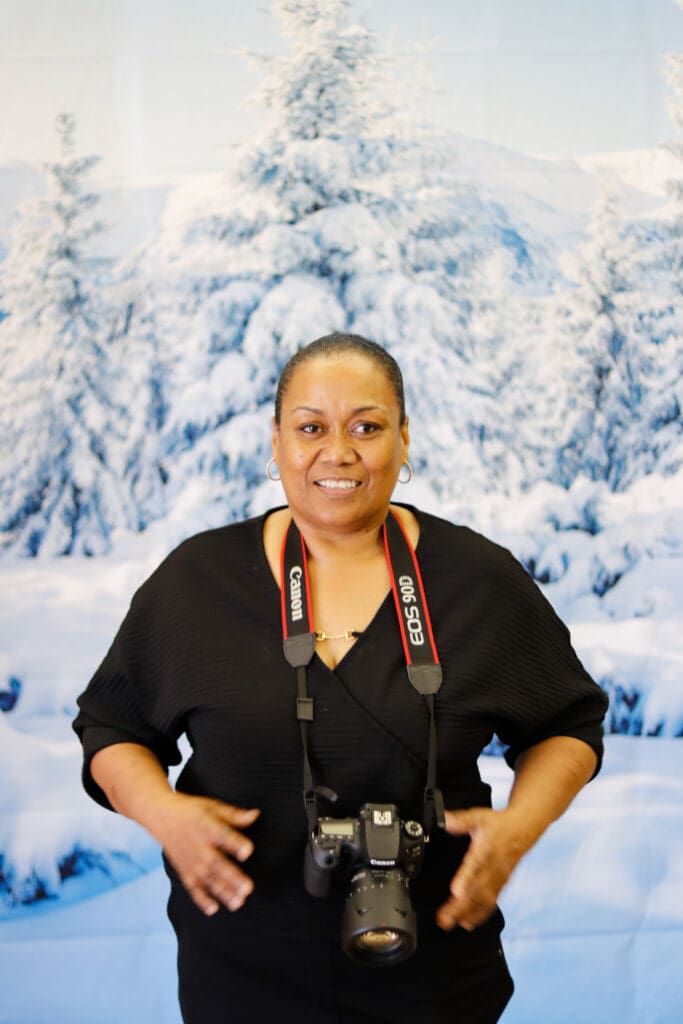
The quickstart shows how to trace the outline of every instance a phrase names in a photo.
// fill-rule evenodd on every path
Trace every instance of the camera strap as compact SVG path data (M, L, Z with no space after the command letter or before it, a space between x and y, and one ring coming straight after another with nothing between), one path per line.
M384 548L410 683L424 698L428 708L430 721L427 775L424 798L423 827L427 836L435 823L442 828L445 823L443 797L436 785L437 749L434 697L441 685L442 676L417 557L398 517L391 511L382 527ZM337 795L327 787L315 785L308 752L308 732L314 717L314 703L308 692L306 669L315 652L315 636L311 620L310 588L305 543L292 519L284 539L281 552L281 605L284 655L287 661L297 671L297 716L300 726L304 755L304 799L310 831L314 831L318 823L317 794L336 801Z

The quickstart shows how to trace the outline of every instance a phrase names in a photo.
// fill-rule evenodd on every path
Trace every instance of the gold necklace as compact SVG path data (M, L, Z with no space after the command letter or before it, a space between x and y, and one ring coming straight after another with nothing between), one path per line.
M343 639L349 641L360 636L362 632L355 630L345 629L344 632L336 634L329 634L323 631L317 632L314 633L316 643L317 642L322 642L326 640L332 640Z

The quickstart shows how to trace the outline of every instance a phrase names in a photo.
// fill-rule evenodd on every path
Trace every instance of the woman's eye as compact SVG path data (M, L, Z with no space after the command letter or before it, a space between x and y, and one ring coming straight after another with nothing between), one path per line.
M318 424L311 423L302 424L299 428L300 432L311 435L318 433L321 429Z
M363 422L354 427L354 432L364 435L373 434L371 433L377 432L380 428L378 424L367 422Z

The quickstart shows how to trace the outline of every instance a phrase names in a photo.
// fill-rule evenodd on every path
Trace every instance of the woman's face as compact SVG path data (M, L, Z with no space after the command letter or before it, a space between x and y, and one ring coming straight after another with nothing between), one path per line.
M292 516L300 527L347 533L370 530L379 526L386 516L401 465L407 459L409 439L407 420L401 427L399 405L386 373L364 354L347 353L339 356L313 358L304 362L295 370L282 400L280 425L274 424L272 439L273 451Z

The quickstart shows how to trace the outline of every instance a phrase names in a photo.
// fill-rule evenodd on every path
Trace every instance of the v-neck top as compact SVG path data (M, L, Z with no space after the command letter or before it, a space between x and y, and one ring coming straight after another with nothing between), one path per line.
M303 890L302 867L307 830L302 794L302 744L296 713L296 675L283 656L279 589L268 564L262 540L266 515L199 534L178 546L139 589L111 647L79 701L80 712L74 726L84 746L84 786L105 807L109 801L88 772L95 752L117 742L137 742L150 748L165 767L181 761L177 741L184 732L193 750L177 781L177 789L263 811L249 831L256 849L245 866L256 887L240 912L215 916L285 935L338 935L343 893L317 900ZM522 750L554 735L573 736L589 744L601 758L606 697L583 668L571 646L569 634L533 581L509 552L467 528L411 508L420 523L418 557L444 677L435 701L439 751L437 780L449 809L490 805L490 788L481 781L476 760L495 732L509 747L506 756L511 765ZM421 819L427 759L429 718L426 705L408 681L393 597L389 592L367 628L333 670L316 656L308 667L308 687L316 708L308 743L315 781L338 792L334 806L321 797L320 814L354 817L367 801L397 803L401 816ZM439 832L429 845L423 871L410 888L419 917L432 919L465 848L465 840ZM180 885L167 865L176 893Z

